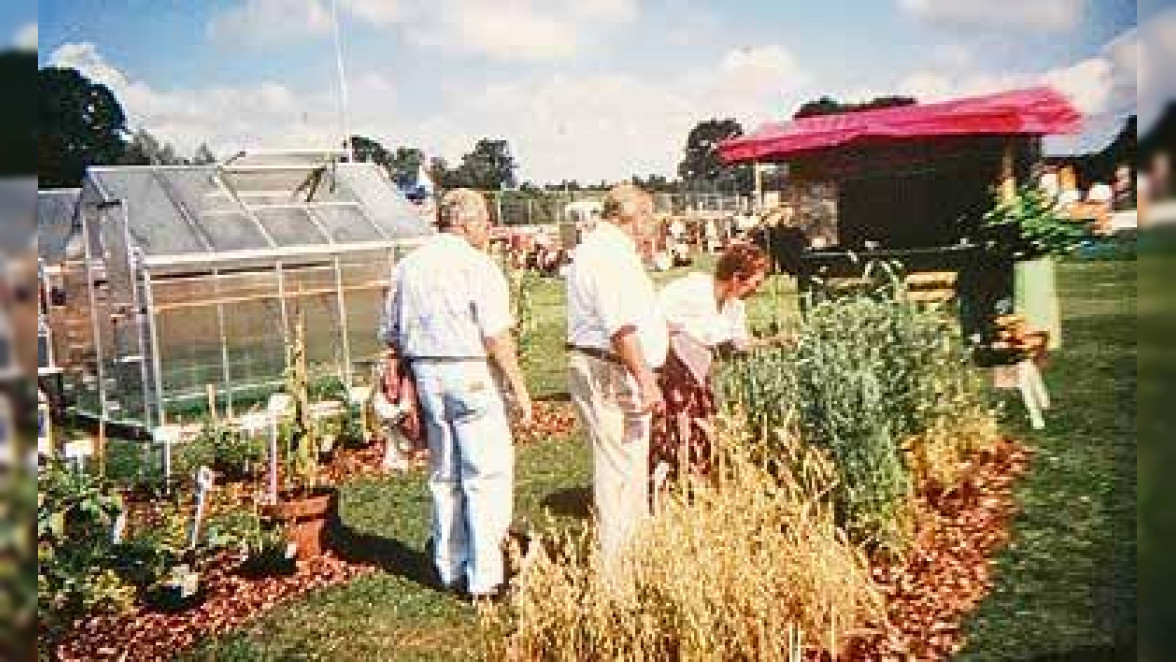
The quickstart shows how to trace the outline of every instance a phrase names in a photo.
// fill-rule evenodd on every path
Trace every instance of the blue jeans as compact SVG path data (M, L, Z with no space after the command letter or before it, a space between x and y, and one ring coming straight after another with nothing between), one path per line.
M433 504L434 563L442 582L452 585L465 575L470 593L489 593L504 581L502 546L512 518L513 480L513 449L510 429L502 397L486 362L415 362L413 368L426 425L430 454L429 486Z

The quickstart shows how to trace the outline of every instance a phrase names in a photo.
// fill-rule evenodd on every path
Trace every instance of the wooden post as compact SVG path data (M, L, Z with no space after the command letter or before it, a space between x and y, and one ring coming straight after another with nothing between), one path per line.
M1012 140L1008 140L1005 144L1002 156L999 178L999 194L1001 201L1006 202L1013 200L1016 196L1016 180L1015 165L1014 144Z

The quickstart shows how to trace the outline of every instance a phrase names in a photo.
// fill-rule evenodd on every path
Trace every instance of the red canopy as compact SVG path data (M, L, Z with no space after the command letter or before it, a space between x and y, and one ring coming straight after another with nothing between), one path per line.
M839 147L861 141L972 135L1039 135L1079 132L1083 117L1063 95L1050 88L1039 87L927 104L921 104L798 119L790 122L765 124L749 135L725 141L719 145L720 156L726 162L779 159L802 152Z

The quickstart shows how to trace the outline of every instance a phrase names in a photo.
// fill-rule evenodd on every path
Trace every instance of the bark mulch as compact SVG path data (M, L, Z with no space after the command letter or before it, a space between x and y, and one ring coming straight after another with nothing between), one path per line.
M373 571L374 566L346 562L329 554L300 565L295 575L249 579L237 573L242 559L227 553L202 575L203 600L199 605L177 613L168 613L140 606L128 613L115 616L101 616L82 619L56 649L57 657L64 662L114 660L131 662L168 659L197 641L238 627L279 603L286 602L306 592L345 582Z
M1016 511L1012 485L1029 466L1030 450L1016 441L1005 440L977 456L961 486L949 492L928 490L918 497L922 517L915 546L902 561L876 563L872 574L886 595L888 624L875 624L871 635L857 639L849 645L847 658L866 660L937 660L951 658L966 645L961 622L993 588L993 556L1009 541L1009 526Z

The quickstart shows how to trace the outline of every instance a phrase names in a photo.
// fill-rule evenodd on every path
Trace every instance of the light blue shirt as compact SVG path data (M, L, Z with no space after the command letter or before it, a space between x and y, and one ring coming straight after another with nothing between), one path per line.
M395 267L380 330L380 337L385 343L397 345L401 355L408 358L433 357L486 357L484 339L493 337L510 328L514 322L510 313L508 284L502 270L489 255L474 248L464 238L448 233L442 233L408 255Z

